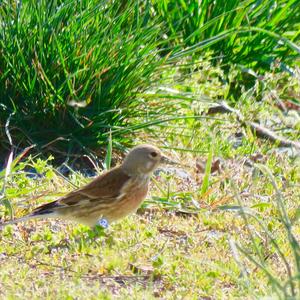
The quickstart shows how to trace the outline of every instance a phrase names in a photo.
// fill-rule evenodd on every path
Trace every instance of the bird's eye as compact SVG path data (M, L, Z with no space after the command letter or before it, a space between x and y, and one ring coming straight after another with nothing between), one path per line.
M150 156L154 158L155 156L156 158L158 154L157 153L157 152L152 152L151 151Z

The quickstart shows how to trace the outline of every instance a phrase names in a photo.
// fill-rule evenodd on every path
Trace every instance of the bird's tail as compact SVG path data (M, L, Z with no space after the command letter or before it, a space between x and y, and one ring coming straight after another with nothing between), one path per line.
M15 224L26 221L30 219L41 219L57 217L58 215L56 211L57 208L61 207L61 206L58 201L54 201L40 206L34 209L30 214L26 215L23 217L2 223L0 221L0 229L4 228L5 226Z

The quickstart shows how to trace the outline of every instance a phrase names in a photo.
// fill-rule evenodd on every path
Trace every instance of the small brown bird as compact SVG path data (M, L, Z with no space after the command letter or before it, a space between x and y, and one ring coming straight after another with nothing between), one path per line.
M75 221L92 227L99 224L107 228L106 224L122 218L138 209L147 194L151 173L161 164L178 164L164 156L159 149L153 146L145 144L137 146L130 151L121 165L106 172L101 175L82 188L78 189L55 201L40 206L33 210L30 214L18 219L0 225L0 227L10 224L35 218L57 218Z

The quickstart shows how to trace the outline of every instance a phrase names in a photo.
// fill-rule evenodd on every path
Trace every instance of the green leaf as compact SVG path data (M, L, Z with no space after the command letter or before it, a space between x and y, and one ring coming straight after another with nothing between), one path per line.
M13 216L13 209L11 203L8 199L4 198L4 199L0 201L0 203L4 205L5 209L7 210L9 215L12 220Z
M104 168L107 170L109 170L111 166L112 152L112 134L110 129L109 135L107 148L106 155L104 161Z
M265 209L272 206L271 203L267 203L264 202L256 204L252 206L250 207L253 208Z
M211 172L212 161L213 159L214 146L215 145L211 144L210 149L208 156L208 157L205 168L205 172L203 180L201 187L200 195L202 196L203 195L207 192L209 185L209 180Z

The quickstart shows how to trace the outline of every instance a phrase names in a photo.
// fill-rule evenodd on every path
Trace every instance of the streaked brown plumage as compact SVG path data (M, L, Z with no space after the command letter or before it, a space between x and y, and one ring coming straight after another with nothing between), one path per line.
M101 175L82 188L71 192L65 196L53 202L38 207L25 217L2 224L3 225L19 222L34 218L57 218L76 221L92 227L96 225L101 218L106 219L109 223L122 218L131 213L136 211L146 196L151 174L160 164L165 163L175 164L163 155L159 149L153 146L144 144L136 147L131 150L121 165L110 170Z

